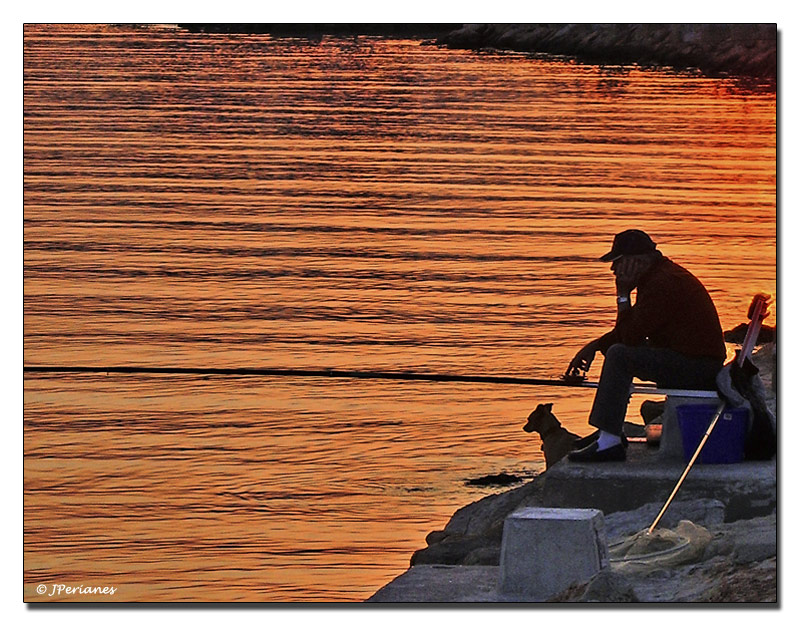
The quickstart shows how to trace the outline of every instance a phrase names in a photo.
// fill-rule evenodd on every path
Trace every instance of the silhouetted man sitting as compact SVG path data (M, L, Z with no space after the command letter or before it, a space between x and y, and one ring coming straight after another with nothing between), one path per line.
M626 456L622 430L633 378L655 382L659 387L714 390L716 376L723 364L726 354L721 324L715 307L705 287L690 272L663 256L649 236L641 230L627 230L615 236L611 251L599 260L612 262L611 269L616 278L617 317L614 329L581 349L569 364L567 375L577 375L588 370L597 352L602 352L605 357L589 420L598 431L576 442L576 450L567 456L573 462L622 461ZM631 294L636 289L636 304L631 303Z

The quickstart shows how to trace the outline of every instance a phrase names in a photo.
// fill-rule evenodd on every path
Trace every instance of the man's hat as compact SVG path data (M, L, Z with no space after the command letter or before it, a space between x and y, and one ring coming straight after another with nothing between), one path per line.
M640 230L634 229L630 229L617 234L614 239L611 251L602 256L599 260L604 262L613 261L625 255L633 255L644 254L656 250L656 245L646 233Z

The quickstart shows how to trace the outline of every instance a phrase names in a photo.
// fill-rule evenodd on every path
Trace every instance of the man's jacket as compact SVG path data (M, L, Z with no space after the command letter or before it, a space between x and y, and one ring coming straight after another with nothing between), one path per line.
M613 330L599 339L599 347L603 354L612 344L621 343L631 346L645 345L657 348L666 348L690 357L712 357L724 361L726 353L720 320L710 295L698 279L681 266L662 256L654 264L640 280L637 289L636 303L630 310L618 317L617 324Z

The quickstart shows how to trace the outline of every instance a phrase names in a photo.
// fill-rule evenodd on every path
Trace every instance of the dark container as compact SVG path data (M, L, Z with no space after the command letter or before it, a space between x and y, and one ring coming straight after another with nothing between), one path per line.
M697 462L704 464L740 463L744 457L744 446L750 411L746 408L725 408L698 458ZM685 460L689 461L696 450L718 408L717 404L687 404L676 407L682 438Z

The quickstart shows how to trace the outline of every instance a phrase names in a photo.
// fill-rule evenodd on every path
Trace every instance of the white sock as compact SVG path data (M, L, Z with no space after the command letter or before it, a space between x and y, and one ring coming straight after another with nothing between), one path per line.
M621 443L621 439L620 436L614 435L605 431L600 430L598 440L598 451L604 450L608 448L612 447Z

